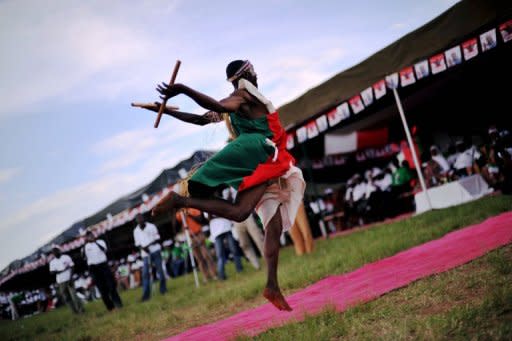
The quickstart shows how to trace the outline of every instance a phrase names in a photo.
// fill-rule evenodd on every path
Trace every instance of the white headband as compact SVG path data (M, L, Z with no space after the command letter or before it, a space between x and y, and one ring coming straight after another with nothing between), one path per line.
M249 69L252 69L253 71L253 67L249 60L246 60L242 66L239 69L233 76L228 78L227 81L232 82L240 77L242 73Z

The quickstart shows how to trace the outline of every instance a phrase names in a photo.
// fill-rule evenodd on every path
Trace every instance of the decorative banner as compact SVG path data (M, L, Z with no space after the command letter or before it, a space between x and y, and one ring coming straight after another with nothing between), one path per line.
M369 87L361 92L361 96L363 100L365 106L368 106L372 104L373 102L373 91L372 87Z
M400 74L401 86L404 87L409 85L415 83L415 81L413 67L407 67L400 71Z
M323 132L328 129L328 126L327 119L326 115L322 115L316 119L316 124L318 128L319 132Z
M416 75L416 79L419 80L428 76L429 76L429 68L427 59L417 63L414 66L415 71Z
M466 61L478 55L478 47L477 40L478 39L475 38L468 40L462 44L464 58Z
M287 138L286 147L288 150L293 149L295 145L294 139L294 135L293 133L289 133L288 135L287 133Z
M373 87L375 94L375 98L378 99L382 97L386 94L386 84L384 80L381 80L373 85Z
M356 114L360 112L365 108L360 95L357 95L349 99L349 102L353 112Z
M385 145L388 141L389 135L387 127L379 129L356 131L346 134L325 134L324 139L324 149L325 155L331 155L349 153L358 150L373 147L377 147Z
M445 50L445 54L447 65L448 67L452 67L461 63L462 61L462 55L461 51L460 46L456 46L452 48L446 51Z
M496 47L497 43L496 29L492 29L480 35L480 41L482 49L482 53L493 48Z
M500 32L504 42L508 42L512 40L512 20L510 20L499 26Z
M319 135L318 127L316 125L315 121L311 121L306 125L307 131L307 138L310 139L311 139Z
M347 119L350 115L350 111L347 103L345 102L341 104L337 107L337 108L327 113L328 123L329 121L329 126L332 127L336 125L343 120Z
M394 73L385 77L387 87L391 89L394 89L398 87L398 82L399 80L398 73Z
M446 70L446 66L444 56L445 55L441 53L430 58L430 65L432 72L432 74L436 74Z
M296 133L298 142L301 143L302 143L307 140L307 128L305 127L301 127L297 129Z

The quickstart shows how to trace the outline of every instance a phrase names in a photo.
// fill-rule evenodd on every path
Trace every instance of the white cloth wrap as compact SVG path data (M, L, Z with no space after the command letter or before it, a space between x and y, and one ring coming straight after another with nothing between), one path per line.
M281 185L277 183L271 185L267 188L256 208L256 211L262 222L264 229L276 213L279 206L282 222L283 231L287 231L293 226L299 206L302 203L305 189L305 183L303 177L302 172L298 167L291 165L287 173L281 177Z

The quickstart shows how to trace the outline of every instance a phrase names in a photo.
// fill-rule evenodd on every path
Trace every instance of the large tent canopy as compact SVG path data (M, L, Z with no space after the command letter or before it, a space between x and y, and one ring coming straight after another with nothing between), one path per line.
M466 0L460 2L433 20L371 56L362 62L336 75L330 79L310 90L291 102L284 105L279 109L281 119L286 127L290 128L300 124L311 118L326 112L392 73L396 72L425 58L444 51L449 46L482 29L490 23L505 19L510 19L512 12L512 0Z

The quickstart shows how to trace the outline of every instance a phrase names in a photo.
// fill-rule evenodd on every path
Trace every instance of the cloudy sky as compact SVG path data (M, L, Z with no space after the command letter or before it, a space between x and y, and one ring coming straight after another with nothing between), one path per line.
M183 61L177 80L218 98L228 95L231 87L225 80L225 65L233 59L251 59L259 75L261 90L279 106L297 97L307 90L360 61L451 7L456 0L399 1L297 0L261 0L256 2L189 0L100 1L4 0L0 3L0 212L0 270L13 260L27 255L78 220L90 215L121 196L149 182L162 170L191 155L195 150L220 148L227 136L223 124L197 128L164 116L159 129L152 128L154 117L151 113L129 107L131 101L156 101L155 84L168 80L176 59ZM193 102L182 96L171 102L190 112L203 112Z

